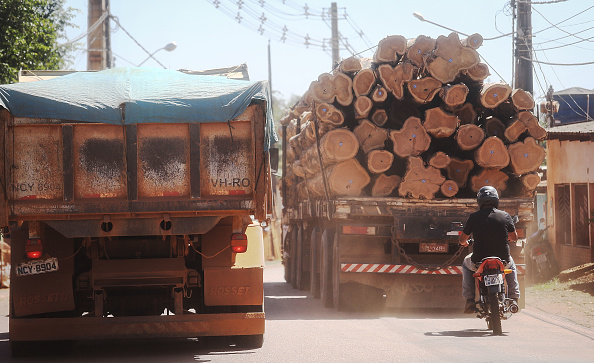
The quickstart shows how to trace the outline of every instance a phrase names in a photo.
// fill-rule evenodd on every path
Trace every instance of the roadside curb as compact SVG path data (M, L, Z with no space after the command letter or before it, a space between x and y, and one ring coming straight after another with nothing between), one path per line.
M542 321L565 329L588 338L594 341L594 330L580 325L568 319L563 318L549 313L544 310L528 304L526 304L526 308L521 310L521 312L529 316Z

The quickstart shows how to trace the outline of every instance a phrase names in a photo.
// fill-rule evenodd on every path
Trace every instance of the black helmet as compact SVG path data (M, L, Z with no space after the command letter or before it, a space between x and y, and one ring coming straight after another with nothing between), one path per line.
M477 201L480 209L484 206L490 206L497 207L499 202L499 198L497 190L491 186L483 186L479 191L477 195Z

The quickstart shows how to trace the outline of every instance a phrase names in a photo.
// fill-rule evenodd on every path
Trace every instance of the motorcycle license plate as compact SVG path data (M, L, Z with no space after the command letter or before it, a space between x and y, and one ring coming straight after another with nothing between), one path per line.
M546 255L544 254L539 254L541 255L536 255L535 258L536 262L539 263L543 263L547 261Z
M496 274L494 275L488 275L484 276L484 280L485 286L499 285L503 284L503 279L501 274Z
M56 271L59 269L58 262L57 258L48 258L50 259L32 261L25 263L19 264L16 269L17 276L21 276L32 275L50 272Z

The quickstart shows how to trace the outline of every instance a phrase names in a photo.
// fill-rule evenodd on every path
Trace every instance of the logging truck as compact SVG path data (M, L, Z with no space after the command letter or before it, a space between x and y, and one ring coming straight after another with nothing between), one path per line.
M80 72L41 81L0 86L1 169L0 178L5 187L0 202L0 219L3 235L12 250L9 329L12 354L30 353L32 346L40 355L39 341L49 341L50 347L71 340L138 338L230 336L241 346L261 347L265 327L263 305L263 251L262 230L256 220L265 220L270 203L269 146L275 139L269 107L268 83L229 79L225 77L187 74L178 71L136 68L118 68L98 72Z
M462 261L469 250L458 246L458 237L469 214L477 210L476 193L484 185L494 186L501 195L500 208L518 217L519 242L509 247L518 266L520 286L523 290L523 244L527 229L534 229L534 192L541 179L538 170L544 159L545 150L540 143L547 135L532 112L534 101L529 93L502 83L487 83L488 67L481 62L477 50L483 39L478 33L462 40L454 33L434 39L424 36L409 40L397 35L381 40L372 59L364 61L354 58L345 59L330 73L321 74L299 101L281 120L283 156L283 181L282 185L285 279L297 288L308 289L328 307L361 308L382 304L391 307L462 307L461 285Z

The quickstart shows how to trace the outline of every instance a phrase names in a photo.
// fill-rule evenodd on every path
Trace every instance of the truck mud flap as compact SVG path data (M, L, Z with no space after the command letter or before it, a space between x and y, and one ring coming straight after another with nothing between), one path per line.
M219 336L252 335L264 334L265 326L265 313L260 312L252 313L204 314L192 314L161 316L116 317L39 318L23 319L11 319L9 328L11 341L69 340L111 339L130 338L182 338L206 336Z

